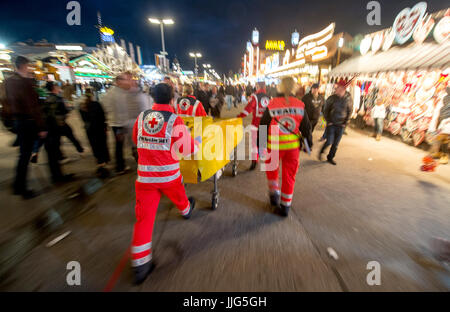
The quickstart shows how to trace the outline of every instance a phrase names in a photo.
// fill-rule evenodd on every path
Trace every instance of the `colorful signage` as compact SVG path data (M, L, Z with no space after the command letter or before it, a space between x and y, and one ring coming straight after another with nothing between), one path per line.
M421 23L426 12L427 6L427 2L419 2L412 9L408 8L403 9L397 16L395 20L393 25L393 29L395 33L395 39L398 44L403 44L409 40L413 34L417 26Z
M416 28L413 34L413 38L416 43L418 44L422 44L427 37L431 31L435 23L434 19L431 18L431 15L429 15L428 18L424 18L424 20L419 23L419 24Z
M434 31L433 35L436 41L441 44L443 43L450 38L450 17L448 14L440 20L437 24ZM448 10L447 13L449 12Z
M361 42L360 47L360 51L362 55L365 55L370 50L372 42L372 38L369 36L367 37L365 37Z
M254 45L257 45L259 42L259 31L255 28L252 33L252 41Z
M111 29L107 27L101 27L100 30L101 40L104 42L115 42L114 37L113 38L114 31Z
M304 37L298 44L298 48L296 52L296 59L300 60L304 59L308 56L311 56L311 59L314 61L327 57L328 53L328 49L325 44L327 42L333 37L335 26L334 22L327 27L321 31L315 34Z
M268 50L284 51L285 47L285 42L283 41L267 40L265 44L265 49Z

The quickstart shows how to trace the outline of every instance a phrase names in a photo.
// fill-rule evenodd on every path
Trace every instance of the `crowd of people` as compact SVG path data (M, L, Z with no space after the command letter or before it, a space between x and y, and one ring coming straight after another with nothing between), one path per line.
M351 82L339 81L335 84L333 94L326 99L319 91L321 86L316 83L306 88L298 85L291 77L283 78L278 86L257 82L256 86L227 84L219 86L201 82L188 84L166 77L161 83L150 85L141 83L128 71L116 76L113 84L106 86L95 84L84 89L78 100L77 110L83 122L87 138L97 163L96 174L104 179L110 175L107 165L111 160L108 145L108 132L110 128L114 138L115 174L123 174L130 170L124 156L126 141L131 147L131 152L137 164L136 197L136 220L131 251L132 264L135 274L135 283L142 283L155 266L152 260L152 232L159 200L162 194L166 195L176 206L184 218L189 219L195 206L195 199L186 195L180 170L179 159L173 155L189 155L197 153L202 137L193 138L181 118L187 116L211 116L218 119L224 109L230 110L244 104L245 106L236 117L252 116L252 162L250 170L254 170L260 162L266 173L270 203L277 214L287 217L291 207L299 164L299 156L301 149L310 153L313 147L313 132L322 117L327 122L321 141L325 141L318 151L319 161L329 146L327 162L336 166L335 157L346 127L354 113L352 98L347 88ZM74 135L66 119L72 108L69 104L77 90L68 82L45 81L45 91L38 84L29 68L29 60L19 56L15 60L16 72L1 85L2 119L5 126L18 136L15 145L20 147L13 189L14 193L28 199L37 195L27 187L27 170L30 162L37 162L40 146L45 145L52 182L56 184L72 181L75 176L63 173L64 156L60 146L61 137L66 136L82 156L85 150ZM375 136L379 139L385 114L383 105L378 102L373 114L375 121ZM261 129L267 129L266 137L261 136ZM179 149L176 154L171 153L174 147ZM444 109L449 109L446 97ZM281 188L279 182L280 165L281 169ZM276 165L269 168L274 158Z

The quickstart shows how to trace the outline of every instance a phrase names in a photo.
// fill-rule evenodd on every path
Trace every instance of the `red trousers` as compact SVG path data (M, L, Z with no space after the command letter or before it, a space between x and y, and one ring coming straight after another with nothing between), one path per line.
M189 213L190 205L183 185L180 179L176 181L164 184L141 183L135 182L136 196L136 207L135 205L136 221L134 228L133 239L131 248L132 266L139 266L149 262L152 258L152 234L158 205L162 194L166 195L176 206L183 216Z
M300 150L298 148L290 150L279 150L279 158L278 165L276 169L272 171L266 171L267 178L269 186L269 190L271 194L276 193L280 194L280 189L278 181L279 179L279 165L281 162L282 170L282 175L281 198L280 203L285 206L290 207L292 202L296 176L299 166L299 156ZM270 158L264 162L270 163Z

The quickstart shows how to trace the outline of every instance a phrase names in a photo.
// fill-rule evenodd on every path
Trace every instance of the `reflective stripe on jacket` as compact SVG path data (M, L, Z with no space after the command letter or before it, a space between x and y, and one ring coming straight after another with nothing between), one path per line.
M138 157L137 182L159 184L169 183L181 180L181 175L179 163L178 154L186 156L195 152L196 147L187 127L183 123L182 119L175 114L171 106L166 104L154 104L152 109L141 113L137 119L133 129L133 139L137 147L138 153Z
M268 106L268 110L272 119L270 124L267 148L274 150L285 150L298 149L300 146L300 141L299 139L301 135L299 129L305 113L304 109L305 107L303 102L293 97L289 97L289 103L286 103L286 99L282 97L278 97L271 100Z

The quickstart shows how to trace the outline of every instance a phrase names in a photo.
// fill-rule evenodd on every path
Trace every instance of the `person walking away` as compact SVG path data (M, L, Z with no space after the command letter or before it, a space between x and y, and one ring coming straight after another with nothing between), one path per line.
M211 115L215 118L220 118L220 113L222 108L224 104L224 98L222 94L218 93L217 87L213 85L211 92L211 96L209 101L211 109Z
M48 130L48 134L45 140L44 144L48 157L48 162L53 184L71 181L73 178L73 174L65 175L62 172L59 160L61 153L60 149L61 127L61 121L64 115L64 111L66 108L63 99L60 95L61 89L57 83L49 81L46 85L46 89L48 90L49 94L43 105L43 109L46 126Z
M268 180L270 201L271 205L276 207L276 212L282 216L287 217L291 207L294 191L296 176L299 166L299 155L302 141L302 137L306 139L310 148L313 147L311 126L309 121L308 116L305 112L305 106L303 102L294 97L296 84L292 77L287 77L282 79L278 90L281 96L273 98L266 109L261 119L260 126L265 126L267 130L267 150L269 157L279 157L276 160L276 168L271 170L267 168L266 175ZM282 176L281 193L279 185L279 168L280 162L282 167ZM264 165L273 164L274 159L266 158ZM259 148L262 148L261 140L258 139Z
M376 141L380 141L383 132L384 126L384 120L386 116L386 110L384 105L381 99L378 99L372 111L372 117L374 121L374 132L373 137L376 137Z
M137 152L137 148L134 143L132 139L132 131L135 121L141 112L145 111L151 108L150 97L143 93L139 87L136 80L132 79L131 82L131 87L127 96L128 119L127 126L127 131L128 139L131 144L132 154L136 161L138 156Z
M84 101L81 102L79 111L84 124L85 130L92 150L97 162L97 172L100 176L104 177L108 175L108 172L106 168L107 163L110 161L110 157L107 142L107 125L104 111L100 103L95 100L93 90L89 88L86 92Z
M183 117L200 117L207 116L204 108L202 104L193 94L193 89L192 85L185 84L183 88L183 96L178 99L176 106L176 115Z
M448 146L450 142L450 87L446 88L447 95L443 97L442 102L442 106L439 111L438 125L436 133L437 133L436 139L432 147L432 151L435 151L432 154L433 158L439 158L439 164L448 164L449 155Z
M230 111L233 105L233 96L234 90L233 86L229 83L228 82L225 88L225 100L227 105L227 109Z
M312 131L314 131L320 117L321 112L323 106L325 102L324 98L319 92L319 84L316 83L311 86L310 92L305 95L302 100L305 105L305 109L311 124Z
M251 95L251 99L244 109L237 117L240 118L244 118L251 114L252 118L252 133L251 137L252 143L252 154L251 156L252 162L250 170L254 170L256 167L259 160L258 150L257 146L258 128L262 117L265 111L269 104L270 100L266 92L265 86L265 82L257 82L257 89L256 93Z
M322 160L322 155L327 147L331 145L327 160L331 165L336 165L334 158L343 134L352 112L352 100L350 94L346 91L347 85L345 81L342 80L338 82L335 93L328 98L324 107L324 117L327 123L327 128L325 129L326 135L326 141L323 145L319 153L319 160Z
M181 118L175 114L170 104L173 100L173 91L170 85L161 82L154 89L154 97L155 103L151 109L141 113L135 123L133 130L133 139L138 148L138 162L137 179L135 184L136 194L136 221L134 228L131 250L131 264L134 272L135 284L141 284L155 267L152 257L152 234L158 205L162 194L166 195L175 205L185 219L189 219L195 206L195 201L193 197L187 197L180 172L179 159L178 155L188 156L196 153L198 147Z
M61 91L61 87L57 84L52 84L53 87L56 88L54 93L58 96L54 99L58 102L56 111L55 111L59 134L68 138L72 143L75 147L78 153L82 156L84 152L84 148L81 145L79 141L75 136L72 129L68 123L66 122L69 111L63 97L60 96ZM68 163L69 159L65 157L59 148L59 159L61 164ZM68 86L71 88L71 85Z
M131 168L125 165L124 152L124 145L126 140L128 117L128 105L127 103L129 91L131 87L131 74L127 72L118 75L115 80L115 85L109 89L102 99L102 102L107 113L107 118L114 134L115 140L115 152L116 172L119 174L123 174ZM94 90L94 96L95 94L95 88ZM96 99L95 95L93 99Z
M205 83L201 83L199 86L199 90L197 92L196 98L200 101L207 115L209 114L210 110L209 100L210 96L208 88L209 88L209 84Z
M4 81L5 101L6 107L3 108L2 115L7 111L10 117L2 116L6 119L10 118L13 124L14 131L17 135L17 139L19 147L19 154L13 186L14 194L20 195L25 199L35 198L36 194L32 190L27 188L27 176L28 168L34 143L37 138L45 138L47 134L43 115L38 100L38 95L35 89L32 71L29 67L30 60L22 56L18 56L15 60L15 65L16 71Z

